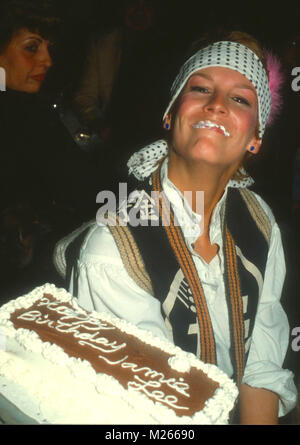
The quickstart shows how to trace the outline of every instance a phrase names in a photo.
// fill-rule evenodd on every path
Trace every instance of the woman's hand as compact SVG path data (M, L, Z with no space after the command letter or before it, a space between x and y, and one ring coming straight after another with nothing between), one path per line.
M278 424L278 402L279 400L278 395L271 391L265 389L252 387L246 384L242 384L240 390L240 424L245 425L274 425Z

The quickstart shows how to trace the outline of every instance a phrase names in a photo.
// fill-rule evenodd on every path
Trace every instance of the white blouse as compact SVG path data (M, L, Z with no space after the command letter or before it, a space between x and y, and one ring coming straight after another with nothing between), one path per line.
M128 274L124 266L118 249L108 228L95 223L90 230L81 249L77 265L77 273L72 272L70 290L71 294L77 279L79 304L87 310L106 311L137 325L171 341L172 335L165 323L161 313L160 301L139 287ZM280 232L271 210L260 197L255 195L271 220L272 230L264 282L257 312L248 359L242 382L251 386L271 390L280 396L279 416L285 415L295 406L297 394L292 371L281 369L289 343L289 327L287 317L280 304L280 300L285 274L285 264ZM223 257L220 212L221 205L226 195L229 183L221 199L216 206L212 215L209 234L211 243L219 245L219 252L208 265L193 249L192 245L200 235L199 216L189 210L190 223L182 226L184 237L197 269L204 291L214 331L216 345L217 365L230 377L234 374L230 356L230 340L228 314L223 277ZM164 160L161 171L162 187L168 198L177 217L182 219L184 212L182 194L167 177L167 160Z

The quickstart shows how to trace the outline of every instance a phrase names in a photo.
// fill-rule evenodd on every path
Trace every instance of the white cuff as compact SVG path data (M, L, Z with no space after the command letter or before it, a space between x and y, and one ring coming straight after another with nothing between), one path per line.
M255 362L247 366L245 372L242 382L250 386L258 388L263 388L271 391L275 393L279 396L279 417L286 415L289 412L295 407L297 398L297 390L294 381L294 376L292 372L288 370L279 367L273 363L268 361L261 361L259 362Z

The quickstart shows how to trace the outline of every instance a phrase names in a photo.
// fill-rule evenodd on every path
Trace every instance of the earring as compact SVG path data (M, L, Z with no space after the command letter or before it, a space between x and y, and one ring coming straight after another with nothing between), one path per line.
M167 123L165 123L165 128L168 130L170 127L171 126Z
M255 149L255 147L253 146L252 147L251 145L250 150L252 153Z

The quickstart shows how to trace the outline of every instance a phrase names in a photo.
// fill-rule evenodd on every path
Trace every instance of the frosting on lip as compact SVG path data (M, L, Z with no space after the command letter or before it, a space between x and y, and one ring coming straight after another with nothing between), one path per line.
M193 124L194 129L195 128L218 128L222 130L223 134L227 137L231 136L229 135L231 134L227 131L223 125L220 125L209 120L202 121L202 120L195 124Z

